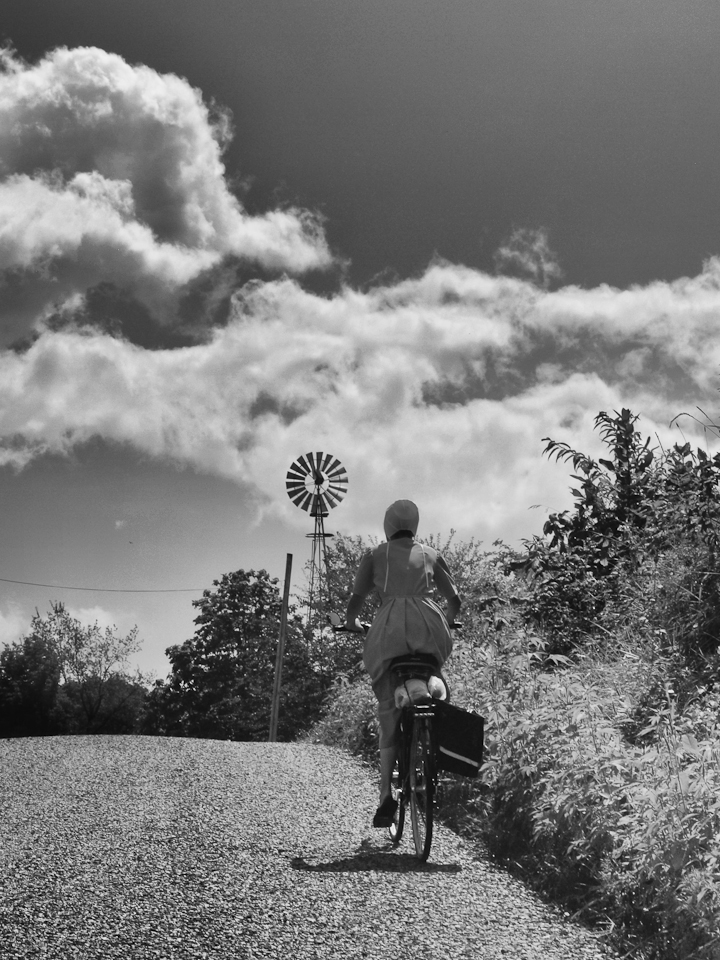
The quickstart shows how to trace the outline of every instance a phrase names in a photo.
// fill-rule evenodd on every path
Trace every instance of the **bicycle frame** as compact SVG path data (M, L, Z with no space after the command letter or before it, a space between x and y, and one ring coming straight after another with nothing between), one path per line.
M391 840L395 845L400 842L404 828L405 812L409 808L412 826L413 839L417 856L424 862L428 858L432 841L436 785L435 742L433 729L434 713L434 704L430 701L411 704L403 709L400 722L401 736L397 767L398 771L396 787L398 807L394 821L389 830Z

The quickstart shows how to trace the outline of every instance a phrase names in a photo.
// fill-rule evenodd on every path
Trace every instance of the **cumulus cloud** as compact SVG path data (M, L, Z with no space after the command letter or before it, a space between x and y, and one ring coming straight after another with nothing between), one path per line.
M548 234L544 229L516 228L497 250L494 256L495 267L500 273L518 276L530 280L539 287L547 288L553 283L560 280L563 274L555 254L550 248Z
M3 342L7 344L63 304L101 282L112 283L132 294L162 320L172 319L178 292L189 282L230 255L269 269L294 273L329 265L331 258L318 220L305 210L273 210L261 216L249 216L229 188L221 155L231 133L227 115L211 112L199 92L178 76L160 74L146 66L131 66L120 57L95 48L57 49L33 66L20 62L5 50L0 69L0 258Z
M642 430L672 440L668 422L685 407L713 403L720 350L715 331L720 302L720 264L711 260L699 277L626 290L565 288L550 293L522 280L494 276L446 263L433 263L421 277L363 292L347 288L332 298L316 296L289 279L255 285L235 296L232 319L206 343L176 350L149 351L97 333L47 332L25 353L0 356L0 436L5 438L0 461L20 467L41 453L62 453L94 436L130 445L144 453L237 481L254 494L257 509L308 523L284 495L284 476L291 461L309 450L325 450L340 458L350 474L350 494L332 518L341 527L368 529L389 498L411 496L423 506L426 531L450 526L492 537L528 534L531 504L557 509L567 486L565 470L541 459L542 437L564 439L592 453L600 450L592 425L597 412L628 406L643 415Z
M90 607L76 607L69 604L66 608L69 615L86 627L92 626L96 624L103 630L108 629L117 630L117 616L98 604Z
M29 632L30 620L16 605L10 605L4 610L0 610L0 647L7 646L19 641Z
M130 342L66 321L113 302L112 291L121 291L132 323L177 321L178 305L203 283L208 301L226 304L233 286L227 258L239 258L264 269L294 273L329 265L330 255L318 221L300 210L278 210L250 217L229 189L221 154L230 134L228 117L213 111L187 82L95 49L59 50L30 66L5 53L0 78L0 343L9 344L32 329L38 334L23 352L0 351L0 463L20 469L42 454L63 454L95 437L242 484L262 515L269 512L308 524L284 493L288 464L308 450L326 450L342 460L350 476L350 494L332 517L339 527L367 529L380 520L388 499L410 496L421 504L424 531L455 526L462 532L510 538L530 533L527 509L534 504L557 510L567 487L566 470L541 459L542 437L553 436L593 453L600 449L592 424L597 412L628 406L643 416L643 430L673 440L667 424L683 409L714 406L720 357L720 260L709 260L698 277L629 288L558 286L561 274L544 230L515 230L496 254L496 275L436 261L420 276L360 291L349 288L323 298L288 278L249 282L230 299L230 315L202 343L150 350L138 329Z

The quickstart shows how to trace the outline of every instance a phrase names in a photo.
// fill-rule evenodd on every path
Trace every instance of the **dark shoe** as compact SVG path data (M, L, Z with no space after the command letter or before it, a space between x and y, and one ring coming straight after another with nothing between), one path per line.
M373 827L380 828L384 828L389 827L392 823L399 803L393 798L389 797L378 807L373 820Z

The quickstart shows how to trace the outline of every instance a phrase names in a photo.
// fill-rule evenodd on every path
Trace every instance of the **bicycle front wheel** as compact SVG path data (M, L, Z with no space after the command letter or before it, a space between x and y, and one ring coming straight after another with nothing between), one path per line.
M417 856L423 861L427 860L431 847L433 831L434 763L431 732L429 719L424 717L416 717L414 721L410 755L410 810L414 843Z

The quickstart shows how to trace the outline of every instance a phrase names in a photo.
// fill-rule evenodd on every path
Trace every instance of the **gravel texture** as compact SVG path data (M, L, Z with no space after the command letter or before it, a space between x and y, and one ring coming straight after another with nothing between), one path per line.
M266 744L146 737L98 736L0 740L0 959L24 958L162 958L222 960L259 958L433 958L453 960L598 960L608 955L590 932L570 922L446 829L438 828L428 865L417 862L408 833L398 849L370 825L376 802L375 778L366 767L336 749L308 744Z

